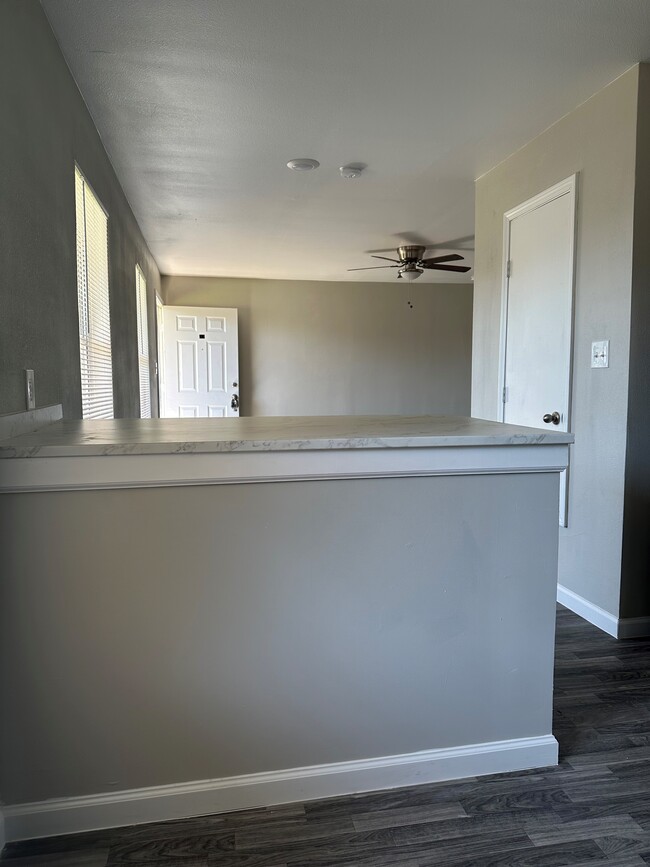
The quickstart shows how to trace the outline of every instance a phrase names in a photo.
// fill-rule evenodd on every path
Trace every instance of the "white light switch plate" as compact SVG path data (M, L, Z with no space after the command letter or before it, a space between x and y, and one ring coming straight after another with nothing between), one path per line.
M609 368L609 340L600 340L592 342L591 359L591 368Z

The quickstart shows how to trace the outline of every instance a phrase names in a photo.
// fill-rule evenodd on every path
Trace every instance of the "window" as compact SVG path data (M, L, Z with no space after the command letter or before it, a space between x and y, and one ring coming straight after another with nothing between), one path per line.
M151 418L150 378L149 353L147 307L147 290L145 277L140 267L136 264L136 289L137 323L138 354L139 368L140 412L141 418Z
M108 271L108 219L106 213L78 168L75 168L77 266L82 404L82 417L86 419L113 418L113 390Z

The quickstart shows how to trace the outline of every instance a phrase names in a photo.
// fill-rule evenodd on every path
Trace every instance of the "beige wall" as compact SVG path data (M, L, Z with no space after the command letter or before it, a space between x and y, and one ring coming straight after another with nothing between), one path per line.
M476 182L476 241L472 397L472 415L496 419L499 396L498 376L502 277L503 213L571 174L579 173L573 400L573 428L577 440L571 458L569 529L561 530L559 582L614 615L618 615L619 602L627 410L638 81L639 71L636 66ZM597 338L611 339L609 370L590 370L590 344Z
M88 111L72 77L38 0L2 0L0 7L0 110L3 121L0 139L0 164L3 174L0 201L0 260L2 264L0 295L2 334L0 341L0 414L25 410L24 368L34 369L37 406L62 403L65 417L81 417L81 390L77 299L74 166L76 162L109 214L109 273L112 339L114 404L116 417L139 417L139 382L136 313L135 265L140 264L146 276L149 295L149 326L152 373L156 352L154 296L160 276ZM152 407L157 412L157 392L152 378Z
M621 591L621 615L627 617L650 616L650 542L648 536L650 521L650 363L648 352L650 341L650 63L639 66L636 179L634 214L634 238L630 340L630 367L623 549L623 581Z
M0 496L0 567L3 576L0 620L0 722L1 797L10 804L377 757L546 734L551 730L552 651L556 533L548 518L559 487L554 473L388 478L21 494Z
M470 414L472 284L338 283L183 277L163 277L162 286L165 304L174 305L235 307L239 310L241 399L243 415L414 414Z

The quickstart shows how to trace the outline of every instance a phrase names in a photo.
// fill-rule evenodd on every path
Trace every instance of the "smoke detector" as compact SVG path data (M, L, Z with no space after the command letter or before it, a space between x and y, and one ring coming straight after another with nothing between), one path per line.
M363 171L364 166L359 164L347 164L339 168L340 175L346 179L355 179L360 177Z
M287 167L292 170L302 172L314 170L320 166L320 164L317 160L309 158L295 158L297 159L292 159L287 162Z

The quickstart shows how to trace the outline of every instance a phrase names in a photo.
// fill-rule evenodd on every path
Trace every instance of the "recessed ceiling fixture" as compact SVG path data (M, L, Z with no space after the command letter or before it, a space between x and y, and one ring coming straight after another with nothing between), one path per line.
M398 259L376 255L371 257L395 263L387 266L372 266L364 268L347 269L350 271L367 270L383 268L390 268L397 269L397 279L403 278L411 281L420 277L424 271L428 269L462 273L466 273L472 269L467 266L461 266L446 264L450 262L463 260L464 257L458 254L447 254L433 257L425 258L427 247L422 245L404 245L397 248Z
M320 166L320 164L317 160L309 158L295 158L297 159L292 159L287 162L287 167L292 170L302 172L314 170Z
M365 166L358 164L347 164L339 168L339 171L342 177L346 179L355 179L360 177L362 173Z

